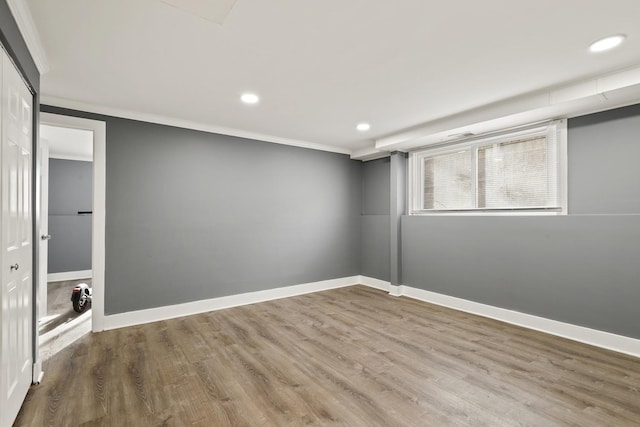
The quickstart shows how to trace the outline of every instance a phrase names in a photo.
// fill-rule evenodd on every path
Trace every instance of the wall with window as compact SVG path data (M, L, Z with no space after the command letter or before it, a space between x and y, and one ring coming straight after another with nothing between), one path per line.
M402 284L457 297L640 339L640 323L638 319L638 303L640 299L640 209L640 104L611 111L570 119L568 123L568 216L469 216L415 215L402 217L401 230L402 261L401 270Z
M388 158L360 164L347 156L199 132L43 106L44 111L107 120L107 174L106 309L109 314L360 274L389 281L391 247L391 170ZM568 120L568 216L401 216L400 284L406 285L619 334L640 338L637 303L640 299L640 193L637 189L639 178L640 105Z

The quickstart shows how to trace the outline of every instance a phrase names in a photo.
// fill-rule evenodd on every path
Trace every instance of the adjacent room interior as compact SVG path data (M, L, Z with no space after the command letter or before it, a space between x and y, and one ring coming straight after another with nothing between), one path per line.
M58 1L0 0L2 221L0 425L338 425L361 426L488 425L637 425L640 418L640 191L640 26L640 3L634 0L509 2L502 0L447 2L252 2L244 0Z
M48 284L40 288L40 300L38 325L39 331L39 352L41 361L45 361L87 333L91 331L91 304L87 299L81 299L74 305L70 298L75 287L84 284L91 288L92 228L92 189L93 133L89 131L45 124L41 117L40 132L41 161L40 190L40 256L39 260L41 283Z

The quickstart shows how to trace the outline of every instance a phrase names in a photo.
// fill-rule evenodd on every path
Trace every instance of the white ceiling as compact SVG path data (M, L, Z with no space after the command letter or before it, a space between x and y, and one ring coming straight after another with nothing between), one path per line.
M67 102L164 117L194 123L268 137L328 145L347 152L374 147L375 142L463 112L549 88L565 85L640 65L640 0L547 0L525 1L501 0L328 0L316 1L282 0L263 1L247 0L131 0L88 1L83 0L27 1L50 63L50 71L42 76L43 100L63 104ZM628 40L616 50L598 54L588 53L588 45L601 37L624 32ZM239 95L247 90L260 94L261 102L250 107L239 102ZM218 10L219 25L196 11ZM371 130L362 134L354 128L361 121L371 122Z
M91 131L76 129L53 126L41 124L39 130L41 139L47 141L49 145L49 157L73 160L93 161L93 134Z

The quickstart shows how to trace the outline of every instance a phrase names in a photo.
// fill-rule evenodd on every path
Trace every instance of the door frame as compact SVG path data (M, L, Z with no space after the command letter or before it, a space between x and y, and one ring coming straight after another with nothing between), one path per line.
M106 181L106 122L102 121L63 115L41 112L39 123L54 126L93 131L93 180L92 189L93 193L92 234L92 332L98 332L104 330L105 259L105 211ZM47 286L47 283L39 283L40 286Z
M39 204L37 208L39 215L37 231L34 235L38 245L38 255L37 262L34 258L34 264L38 263L38 275L37 279L39 284L44 282L46 285L37 287L37 299L34 297L38 305L37 310L36 323L46 316L47 312L47 271L43 267L43 262L48 252L48 248L43 249L42 229L43 221L47 220L47 230L46 234L48 235L48 183L49 169L48 165L49 151L49 142L45 139L39 137L39 146L37 163L39 163L39 176L38 183L39 187L38 200ZM48 245L48 238L45 244Z

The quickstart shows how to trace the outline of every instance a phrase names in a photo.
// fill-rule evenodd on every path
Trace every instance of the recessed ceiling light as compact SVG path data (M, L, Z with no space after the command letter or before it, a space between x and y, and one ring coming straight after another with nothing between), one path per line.
M241 97L242 102L246 103L247 104L255 104L259 102L259 98L256 94L252 93L243 93Z
M371 127L369 123L359 123L356 128L357 128L357 130L362 132L370 130Z
M589 48L590 52L600 52L612 49L620 45L627 37L623 34L618 34L601 39L591 44Z

